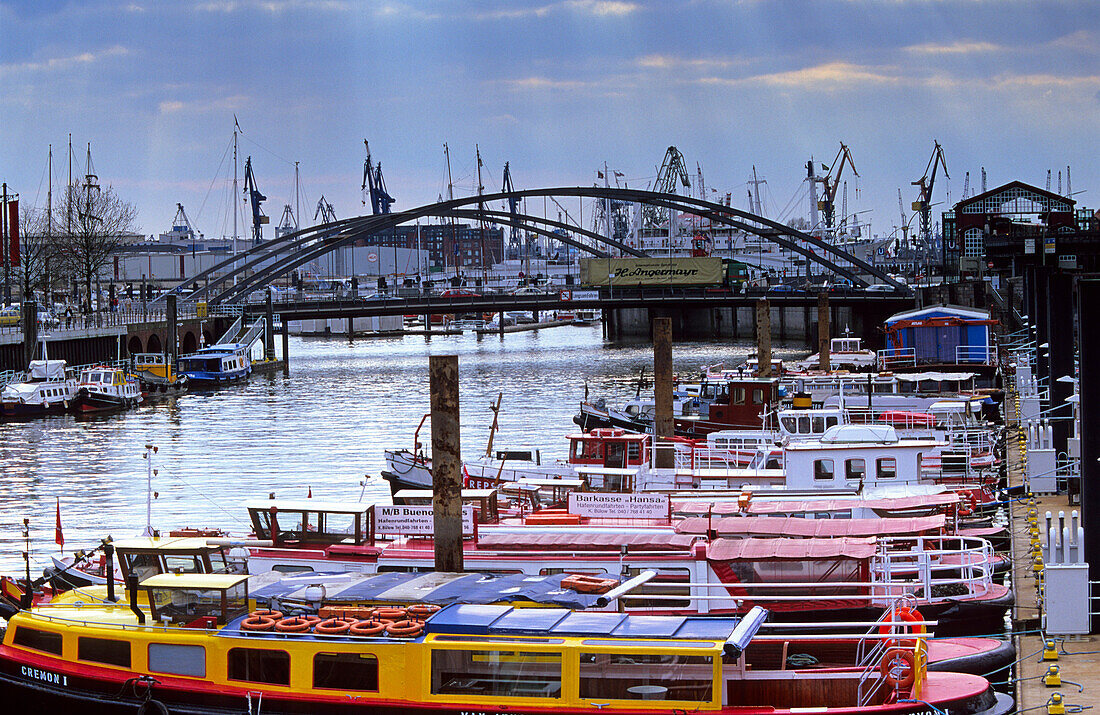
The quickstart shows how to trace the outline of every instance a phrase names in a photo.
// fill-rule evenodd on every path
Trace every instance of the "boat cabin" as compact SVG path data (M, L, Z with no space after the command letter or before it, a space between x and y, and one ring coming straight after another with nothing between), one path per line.
M473 506L476 523L497 523L499 519L499 488L490 488L470 489L461 489L461 504ZM432 506L434 497L433 490L424 490L404 489L393 495L394 505L423 506ZM537 487L516 485L515 489L527 502L528 507L537 500Z
M251 363L247 346L236 343L211 346L201 349L195 353L179 358L179 372L184 373L193 379L206 380L224 380L241 376L251 371Z
M126 380L124 372L120 369L103 366L97 366L97 367L86 369L81 372L80 380L81 386L90 386L115 388L122 389L126 384Z
M172 362L165 353L139 353L131 355L132 371L142 378L153 378L159 381L170 382L174 380L175 372Z
M698 422L688 418L677 419L677 429L708 432L727 427L757 429L762 427L766 413L779 403L779 384L777 379L731 379L725 382L704 386L704 396L710 396L712 388L715 392L711 403L701 405Z
M233 570L227 558L224 547L209 544L206 538L141 537L113 542L122 576L136 575L140 582L159 574L177 574L181 573L202 574L226 573Z
M817 440L795 441L788 443L784 450L784 465L787 476L787 487L791 489L858 489L879 486L918 483L921 477L923 457L944 446L943 442L930 439L899 439L894 428L886 425L840 425L830 428Z
M153 622L178 624L187 627L209 628L227 623L249 612L247 575L164 573L140 581L139 588L146 592Z
M271 540L276 547L313 545L322 546L337 544L362 545L369 537L369 513L373 505L357 502L329 502L318 500L309 499L305 500L269 500L245 503L257 540Z

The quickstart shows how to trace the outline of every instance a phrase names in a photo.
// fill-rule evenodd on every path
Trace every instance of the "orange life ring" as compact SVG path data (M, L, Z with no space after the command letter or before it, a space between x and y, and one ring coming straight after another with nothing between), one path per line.
M313 626L314 633L326 635L338 635L345 634L350 630L351 626L359 622L353 619L335 618L330 618L319 622Z
M399 607L380 607L374 609L371 615L374 619L390 621L393 622L403 620L407 617L407 609Z
M250 631L270 631L276 624L275 619L268 617L250 615L241 622L240 626L241 630Z
M880 672L884 680L896 690L901 690L911 687L916 677L916 660L913 651L905 648L892 648L886 651L880 664Z
M388 624L380 621L372 620L360 620L350 627L348 631L350 635L361 636L376 636L382 634L386 629Z
M440 610L440 606L433 604L419 604L408 607L407 611L409 616L415 617L421 620Z
M303 616L309 623L311 627L312 626L319 622L323 620L320 616L312 614Z
M420 634L423 629L423 624L419 622L410 620L402 620L387 625L386 630L387 634L397 637L414 637Z
M879 627L879 634L884 635L889 635L894 632L894 628L898 627L910 634L924 635L927 631L924 625L913 626L908 624L923 622L924 618L918 610L903 606L894 610L900 621L883 622ZM913 638L898 639L899 644L906 647L913 647L916 642Z
M259 609L251 612L249 615L253 617L269 618L275 620L283 618L283 613L278 611L266 609Z
M276 622L274 627L276 631L288 633L301 633L309 630L314 623L305 617L294 616L280 619Z

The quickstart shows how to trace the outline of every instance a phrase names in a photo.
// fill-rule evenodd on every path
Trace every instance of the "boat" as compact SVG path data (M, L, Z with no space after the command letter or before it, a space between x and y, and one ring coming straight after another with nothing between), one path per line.
M15 709L109 713L268 713L335 712L358 713L580 713L598 710L661 713L704 712L779 715L822 710L903 715L945 711L984 715L1006 715L1013 703L979 676L929 670L927 643L916 629L866 637L856 645L856 658L840 667L801 669L775 657L785 646L764 642L759 632L769 613L756 607L742 618L658 617L497 604L451 604L441 608L417 608L395 594L386 608L353 615L310 608L281 611L256 607L248 576L175 573L131 580L126 599L117 603L67 602L7 611L8 624L0 650L0 684ZM785 647L799 653L803 640L787 634Z
M877 370L878 364L877 352L862 347L862 342L860 338L851 336L850 331L846 330L844 336L830 339L828 357L830 370L846 370L854 372L862 372ZM794 364L798 370L815 370L819 368L821 360L820 353L816 353Z
M24 381L7 384L0 392L0 412L6 418L29 418L64 413L68 411L77 394L78 382L66 375L66 361L45 359L31 361Z
M187 389L188 377L178 372L166 354L160 353L138 353L131 356L130 374L138 381L144 398L178 395L183 394Z
M76 393L71 403L72 410L78 413L99 413L132 409L140 404L143 400L137 381L127 375L123 369L101 365L82 370Z
M178 372L187 377L188 381L193 385L212 386L234 383L247 379L252 370L249 345L242 343L223 343L209 346L191 354L179 357Z

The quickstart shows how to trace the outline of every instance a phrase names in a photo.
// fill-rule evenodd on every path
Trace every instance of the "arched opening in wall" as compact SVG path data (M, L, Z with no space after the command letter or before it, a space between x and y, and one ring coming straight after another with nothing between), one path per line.
M127 346L127 351L129 355L137 354L142 352L142 346L141 339L137 336L131 336L128 341Z
M181 345L181 354L189 354L195 352L197 348L197 339L193 331L188 331L183 334Z
M149 338L147 344L147 351L151 353L158 353L163 352L162 344L158 335L152 334Z
M203 341L203 345L208 346L213 345L216 339L213 333L208 329L203 329L202 333Z

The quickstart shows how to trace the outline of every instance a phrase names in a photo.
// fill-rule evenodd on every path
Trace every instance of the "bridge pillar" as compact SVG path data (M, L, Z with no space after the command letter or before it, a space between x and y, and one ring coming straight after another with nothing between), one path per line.
M432 456L434 540L435 570L443 572L463 572L461 474L458 358L455 354L429 357Z
M830 369L830 351L831 315L829 303L829 295L822 291L818 296L818 335L819 369L826 371Z
M349 342L353 341L354 335L354 326L352 317L349 317L346 319L347 323L347 333Z
M671 443L666 440L674 436L673 397L672 320L667 317L656 317L653 322L654 378L655 400L654 429L658 450L655 456L655 466L659 468L672 468L674 464L674 452Z
M282 352L283 368L284 374L289 374L289 320L283 319L281 322L281 332Z
M269 287L266 293L264 322L264 359L272 362L275 358L275 345L274 322L273 304L272 293Z
M1090 583L1100 580L1100 440L1086 437L1100 432L1100 332L1094 329L1100 317L1100 279L1080 279L1077 284L1077 333L1079 337L1079 401L1081 434L1086 436L1080 443L1080 489L1081 523L1087 525L1084 534L1084 559L1088 565ZM1100 616L1094 610L1091 616L1091 633L1100 632ZM1028 315L1031 320L1035 320L1035 315ZM1063 306L1068 311L1070 306Z
M771 377L771 315L770 304L767 299L759 299L756 303L756 333L758 368L758 375L763 378Z

